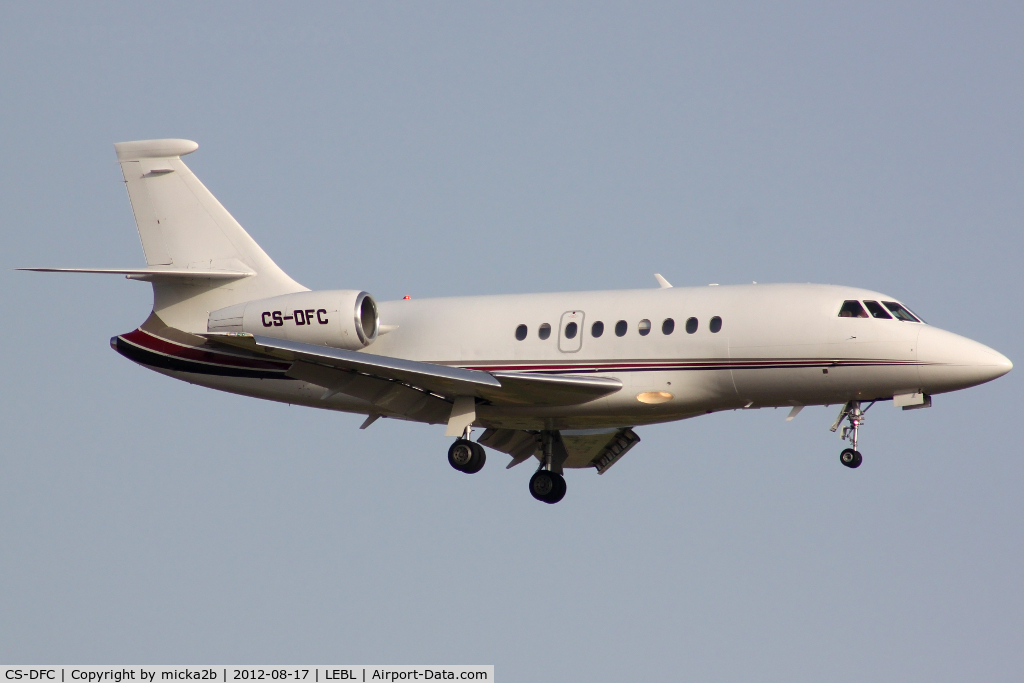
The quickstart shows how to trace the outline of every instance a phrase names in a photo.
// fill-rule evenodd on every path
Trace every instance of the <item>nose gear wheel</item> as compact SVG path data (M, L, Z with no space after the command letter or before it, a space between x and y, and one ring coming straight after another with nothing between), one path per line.
M842 450L840 457L840 460L843 465L852 469L859 467L862 462L862 457L860 452L849 448Z
M876 401L872 401L862 410L860 401L849 401L842 408L835 422L830 429L834 433L845 420L850 424L843 427L841 434L842 439L850 442L852 447L843 450L840 455L840 460L843 465L852 469L859 467L862 462L862 456L858 449L859 430L865 421L865 414Z

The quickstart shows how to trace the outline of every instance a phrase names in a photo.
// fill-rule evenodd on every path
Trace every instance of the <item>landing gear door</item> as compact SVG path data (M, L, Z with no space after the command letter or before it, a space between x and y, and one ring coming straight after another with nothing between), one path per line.
M570 353L579 351L581 347L583 337L584 315L583 311L570 311L564 313L561 318L558 345L560 351Z

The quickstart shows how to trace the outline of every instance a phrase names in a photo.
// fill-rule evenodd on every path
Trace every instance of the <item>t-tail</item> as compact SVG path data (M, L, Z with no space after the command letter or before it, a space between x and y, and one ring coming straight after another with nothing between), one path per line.
M153 314L166 326L194 334L207 332L209 313L238 303L308 290L280 269L182 161L181 157L197 150L198 143L180 138L114 143L139 232L147 265L143 268L29 268L24 270L56 272L114 273L152 283L154 295Z

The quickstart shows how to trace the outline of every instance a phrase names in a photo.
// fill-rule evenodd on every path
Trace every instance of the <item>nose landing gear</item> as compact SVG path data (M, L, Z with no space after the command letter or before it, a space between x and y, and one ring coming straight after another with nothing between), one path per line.
M836 431L845 419L851 424L842 428L841 438L850 442L852 447L844 449L840 455L840 460L843 465L853 469L859 467L862 462L862 454L858 451L859 429L865 421L864 415L876 401L872 401L862 410L860 401L849 401L843 406L837 419L831 428L832 433Z
M847 448L842 451L840 455L840 460L843 465L852 468L858 468L862 462L862 456L860 452L850 448Z

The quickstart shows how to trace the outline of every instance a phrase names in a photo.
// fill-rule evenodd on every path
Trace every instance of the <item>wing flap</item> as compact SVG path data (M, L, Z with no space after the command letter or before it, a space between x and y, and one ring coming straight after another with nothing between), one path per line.
M566 468L580 468L595 467L601 475L613 465L641 439L631 428L616 429L561 431L560 436L568 457L561 465ZM541 441L538 432L524 430L502 429L487 429L478 440L480 444L509 455L513 458L506 468L510 468L535 455L539 457L541 453Z
M541 452L541 441L538 433L525 430L503 429L486 429L477 442L492 449L511 455L512 459L505 469L509 469L521 463L531 457Z
M451 403L424 390L416 389L397 381L374 377L353 371L348 371L301 361L293 363L286 373L290 377L315 384L325 388L324 399L338 393L362 399L378 407L381 414L395 415L433 424L446 423L451 411Z

